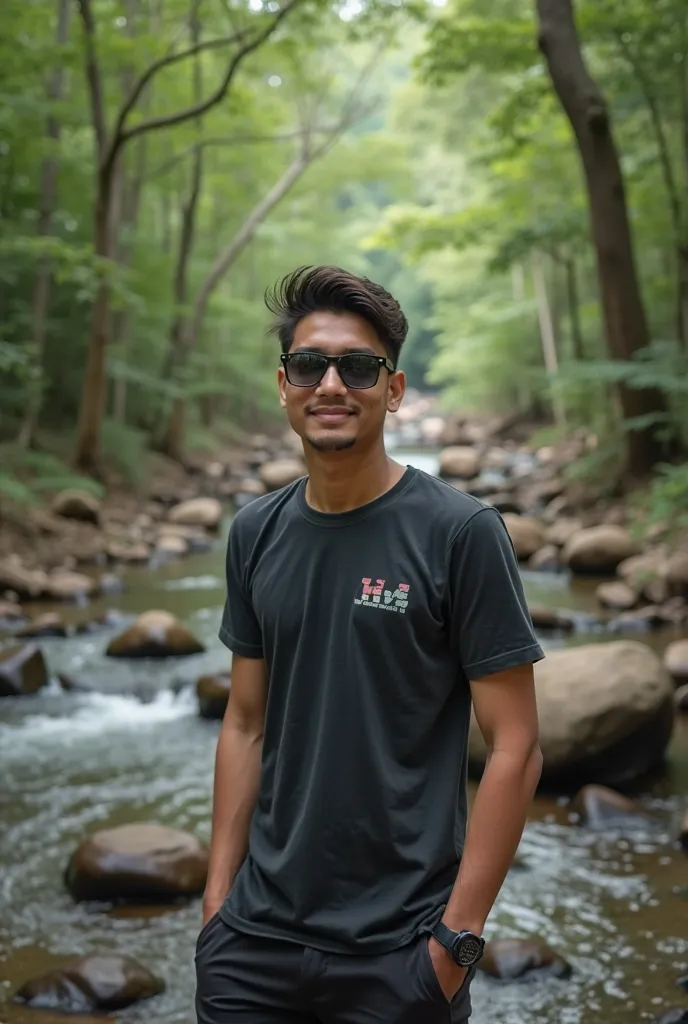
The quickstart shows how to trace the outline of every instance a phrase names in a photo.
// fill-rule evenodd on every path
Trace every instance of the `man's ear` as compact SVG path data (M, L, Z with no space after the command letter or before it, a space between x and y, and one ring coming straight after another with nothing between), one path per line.
M286 391L287 383L284 369L281 366L278 370L278 385L280 401L280 405L282 408L286 408Z
M398 411L404 397L406 386L406 379L403 371L396 371L389 376L387 395L387 410L391 413Z

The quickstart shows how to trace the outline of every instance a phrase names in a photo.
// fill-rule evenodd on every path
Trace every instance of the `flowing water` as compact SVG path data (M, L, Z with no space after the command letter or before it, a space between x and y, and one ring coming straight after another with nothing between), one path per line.
M41 642L53 672L64 672L93 691L62 693L56 685L34 697L0 702L0 1024L40 1023L45 1019L12 1005L8 998L19 983L51 966L57 957L107 949L129 953L163 976L166 994L120 1015L125 1020L150 1024L193 1024L194 944L200 918L200 903L132 915L73 903L62 884L62 872L73 847L91 830L130 821L153 819L209 837L212 770L218 724L197 717L192 685L199 673L226 668L229 656L216 638L224 592L222 539L214 551L155 569L129 571L125 593L71 614L76 621L114 606L128 613L162 606L181 616L207 644L206 654L175 662L126 664L106 659L102 653L113 630ZM669 1005L688 1007L688 997L676 983L688 970L688 859L670 840L688 792L688 730L684 719L671 747L668 779L643 798L663 816L667 826L660 835L594 836L568 822L565 801L537 800L519 852L524 866L510 873L488 925L489 936L541 936L569 959L575 971L569 981L542 981L507 986L477 976L472 1024L580 1024L633 1022L656 1017ZM586 611L595 607L590 585L572 587L565 577L523 573L530 601ZM432 471L434 456L410 452L405 461ZM565 639L542 639L545 647L606 637L596 634Z

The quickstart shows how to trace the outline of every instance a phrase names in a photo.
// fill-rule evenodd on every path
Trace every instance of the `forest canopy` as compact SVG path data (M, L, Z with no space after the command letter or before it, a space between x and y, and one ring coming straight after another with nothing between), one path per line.
M399 298L412 326L402 363L412 386L437 392L446 410L521 415L550 424L555 435L583 426L600 439L596 459L620 458L627 471L642 472L681 455L688 430L688 26L681 0L537 0L450 0L444 5L402 0L269 0L5 0L0 55L0 440L7 454L0 487L11 494L12 466L41 452L96 476L102 457L134 462L149 447L182 461L187 451L214 447L236 424L257 428L274 418L275 342L266 335L265 287L298 264L335 263L381 282Z

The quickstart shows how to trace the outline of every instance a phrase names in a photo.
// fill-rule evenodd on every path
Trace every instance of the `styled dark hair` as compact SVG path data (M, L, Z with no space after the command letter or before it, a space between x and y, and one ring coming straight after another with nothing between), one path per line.
M320 311L344 312L356 314L367 321L375 331L395 366L408 331L408 322L398 302L380 285L334 266L303 266L293 271L265 293L265 304L275 318L269 332L277 335L283 352L290 350L297 324L309 314Z

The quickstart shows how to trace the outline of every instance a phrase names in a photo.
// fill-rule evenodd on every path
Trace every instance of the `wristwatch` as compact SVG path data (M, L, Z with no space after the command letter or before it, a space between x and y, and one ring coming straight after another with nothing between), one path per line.
M444 947L458 966L465 968L469 968L478 962L484 953L485 939L467 930L456 932L447 927L441 920L435 926L431 933L434 938Z

